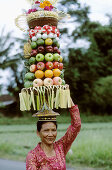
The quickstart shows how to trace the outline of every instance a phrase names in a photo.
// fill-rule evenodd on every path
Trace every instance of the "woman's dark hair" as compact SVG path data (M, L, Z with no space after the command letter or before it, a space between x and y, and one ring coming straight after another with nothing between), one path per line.
M39 133L41 129L43 124L48 123L45 121L37 121L37 130ZM57 128L57 122L55 121L49 121L47 122L51 122L55 124L56 126L56 130Z

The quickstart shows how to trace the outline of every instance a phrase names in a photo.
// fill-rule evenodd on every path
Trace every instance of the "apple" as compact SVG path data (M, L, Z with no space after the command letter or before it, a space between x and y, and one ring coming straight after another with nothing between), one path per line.
M61 74L60 76L63 80L64 78L64 71L61 71Z
M39 54L40 53L44 53L44 46L40 45L42 46L38 46L37 50Z
M24 86L26 88L34 87L33 86L33 82L31 81L25 81Z
M57 41L55 37L53 40L53 45L56 46L57 46L58 41Z
M53 64L54 68L59 68L60 64L59 62L54 62Z
M42 62L38 62L37 65L37 69L39 70L43 70L45 68L45 64Z
M30 72L35 72L37 69L37 65L34 64L30 66Z
M60 50L58 48L57 52L60 56L61 53Z
M49 53L52 53L53 51L53 47L51 45L47 45L45 48L45 51Z
M58 53L58 49L59 50L57 46L54 46L53 48L53 52L56 53Z
M39 39L36 41L38 46L43 45L44 45L44 40L43 39Z
M62 70L63 68L63 63L59 63L59 69Z
M29 80L33 80L35 78L35 74L30 72L29 72L25 74L25 79Z
M53 42L51 38L47 38L45 41L45 45L52 45Z
M53 61L53 57L54 59L53 54L49 53L48 53L45 55L45 60L48 61Z
M45 78L44 81L44 85L46 86L53 85L53 80L50 78Z
M53 63L49 61L46 63L46 69L53 69Z
M39 63L39 61L43 61L44 59L44 55L40 53L36 55L36 59Z
M43 86L41 85L43 85L43 81L39 78L38 78L34 80L33 83L33 87Z
M37 49L32 49L31 54L32 57L36 56L38 52Z
M62 85L65 85L66 84L64 79L63 81L62 79Z
M56 46L59 48L60 46L61 45L57 42Z
M60 59L60 55L58 53L54 53L53 56L53 57L55 61L59 61Z
M30 63L28 64L35 64L36 62L36 58L35 57L31 57L28 62Z
M31 43L31 48L34 49L37 47L37 43L34 41L32 42Z
M62 79L59 77L54 77L53 80L53 84L56 85L61 85L62 83Z

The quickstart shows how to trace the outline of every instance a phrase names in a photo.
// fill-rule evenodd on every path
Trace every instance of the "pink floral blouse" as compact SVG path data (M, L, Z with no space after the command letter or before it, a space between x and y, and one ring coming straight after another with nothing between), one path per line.
M26 158L26 170L66 170L66 164L65 159L66 155L69 150L71 146L71 145L75 139L79 132L81 127L81 122L79 110L77 105L70 107L71 123L72 124L68 127L67 131L64 136L60 139L58 141L54 142L54 148L56 155L56 156L51 157L47 157L44 152L41 148L39 142L38 144L34 149L29 152Z

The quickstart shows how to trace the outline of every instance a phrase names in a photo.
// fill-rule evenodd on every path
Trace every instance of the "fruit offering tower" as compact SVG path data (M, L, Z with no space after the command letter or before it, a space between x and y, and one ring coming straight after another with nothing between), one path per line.
M61 11L58 11L55 6L56 0L43 0L39 1L33 0L31 2L31 8L23 14L17 17L15 21L17 26L23 31L28 31L28 41L24 44L24 48L25 66L27 68L27 72L24 76L24 87L19 95L20 99L20 110L22 111L26 110L27 111L32 110L36 111L40 110L44 107L45 110L50 109L66 108L71 107L71 104L69 86L65 82L64 78L63 57L61 56L59 40L60 36L60 32L57 26L59 21L68 15Z

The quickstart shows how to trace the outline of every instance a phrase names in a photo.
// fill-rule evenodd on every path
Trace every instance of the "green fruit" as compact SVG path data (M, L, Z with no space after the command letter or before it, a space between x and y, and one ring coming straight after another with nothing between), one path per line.
M36 63L36 58L35 57L31 57L29 60L29 64L31 64L31 65Z
M40 45L44 45L44 40L42 39L38 39L37 42L38 47Z
M35 78L35 74L33 73L29 72L25 74L25 79L30 80L34 80Z
M39 62L44 60L44 55L40 53L36 55L36 60Z
M27 79L24 79L24 83L28 81Z
M62 79L62 85L65 85L66 84L64 79L63 81Z
M25 89L26 88L33 87L33 82L31 81L26 81L24 84Z
M34 49L37 47L37 42L33 42L35 41L31 42L31 48Z
M55 39L53 39L53 45L57 46L58 41Z
M59 48L60 48L60 44L57 42L56 46Z

